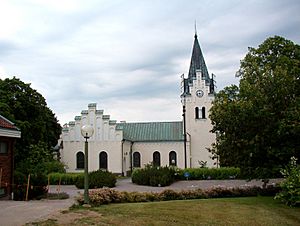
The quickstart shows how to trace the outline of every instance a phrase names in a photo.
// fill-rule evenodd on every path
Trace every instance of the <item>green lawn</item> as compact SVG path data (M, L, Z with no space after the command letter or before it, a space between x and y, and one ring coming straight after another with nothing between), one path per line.
M188 200L146 203L114 204L106 205L96 208L89 209L76 208L64 214L73 214L77 212L81 214L80 217L68 223L67 225L122 225L126 226L155 225L241 225L266 225L270 226L277 225L300 225L300 208L294 208L288 207L274 200L270 197L253 197L249 198L228 198L218 199ZM59 225L59 222L54 219L34 225ZM92 211L94 215L90 215Z

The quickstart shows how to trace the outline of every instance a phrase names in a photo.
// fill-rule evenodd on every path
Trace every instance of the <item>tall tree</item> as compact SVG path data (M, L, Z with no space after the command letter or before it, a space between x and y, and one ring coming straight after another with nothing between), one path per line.
M267 39L257 48L249 48L249 52L241 62L240 68L237 74L240 78L240 82L239 87L233 86L227 87L222 91L217 94L210 116L213 124L213 131L218 134L217 141L214 146L213 153L219 156L221 165L226 166L237 166L242 168L244 174L251 175L257 177L264 177L277 174L282 166L287 164L291 156L295 156L300 157L300 46L279 36L275 36Z
M17 164L22 160L26 159L26 157L30 155L31 146L43 143L46 149L50 152L52 147L56 145L61 131L61 127L53 112L48 108L44 97L35 90L30 87L30 84L26 84L19 79L15 78L10 79L0 80L0 114L14 122L21 130L22 134L21 139L17 139L15 158Z

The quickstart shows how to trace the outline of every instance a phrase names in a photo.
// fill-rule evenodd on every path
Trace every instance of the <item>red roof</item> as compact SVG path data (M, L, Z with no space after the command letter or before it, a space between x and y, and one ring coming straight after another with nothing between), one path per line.
M0 115L0 128L11 129L13 129L18 130L18 128L14 125L15 124L11 122L7 119Z

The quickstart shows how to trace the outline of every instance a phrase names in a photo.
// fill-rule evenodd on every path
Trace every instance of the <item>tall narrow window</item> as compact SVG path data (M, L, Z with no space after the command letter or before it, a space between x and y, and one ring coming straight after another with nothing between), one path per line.
M202 107L202 118L205 119L206 118L205 111L205 107Z
M105 151L101 151L103 152L100 152L99 157L99 168L102 169L107 170L108 168L108 157L106 152Z
M76 155L76 168L79 169L84 169L84 162L85 164L84 157L84 153L80 151L80 153L79 151Z
M155 151L153 154L153 165L156 166L160 166L161 165L160 154L158 151Z
M172 166L177 166L177 155L175 151L171 151L169 154L169 165Z
M197 106L195 109L195 119L199 119L199 108Z
M133 155L133 167L140 167L141 166L140 153L138 152L134 152Z

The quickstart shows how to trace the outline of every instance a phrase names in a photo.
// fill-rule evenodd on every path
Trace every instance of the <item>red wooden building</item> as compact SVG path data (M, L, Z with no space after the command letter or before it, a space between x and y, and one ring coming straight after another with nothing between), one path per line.
M14 147L15 141L16 139L21 137L21 133L19 129L11 122L7 119L0 115L0 199L8 199L11 197L13 180L13 165Z

